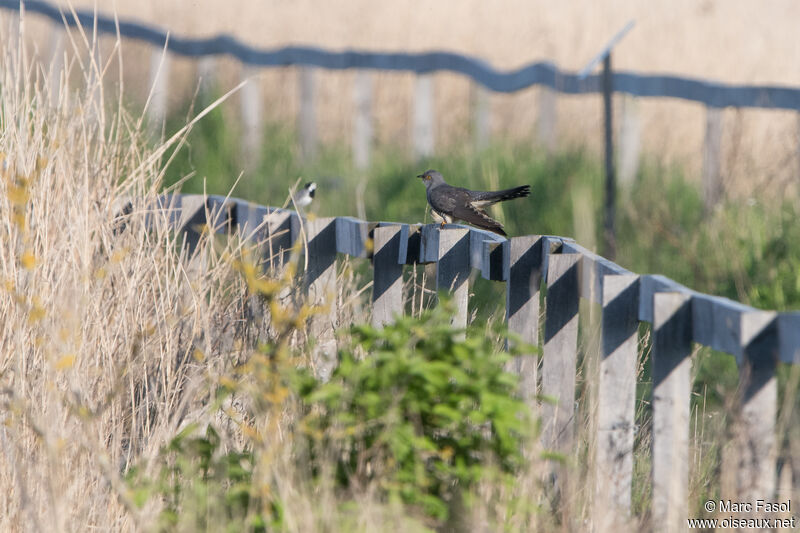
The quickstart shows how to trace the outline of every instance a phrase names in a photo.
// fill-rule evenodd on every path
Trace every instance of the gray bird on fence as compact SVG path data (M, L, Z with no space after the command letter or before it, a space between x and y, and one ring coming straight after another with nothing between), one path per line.
M422 179L426 187L427 200L431 208L435 220L443 225L447 223L452 223L456 220L460 220L481 228L506 236L501 223L493 219L485 212L483 208L505 200L530 196L530 185L525 185L498 191L475 191L449 185L438 171L428 170L417 177Z
M295 197L295 204L301 207L305 207L311 204L314 198L317 185L313 182L309 182L297 193Z

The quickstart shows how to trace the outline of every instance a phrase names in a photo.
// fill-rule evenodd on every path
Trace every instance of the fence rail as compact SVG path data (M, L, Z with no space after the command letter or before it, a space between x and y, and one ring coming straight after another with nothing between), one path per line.
M228 34L196 39L177 36L165 30L137 22L121 20L84 10L76 10L74 15L60 7L40 0L24 0L25 11L42 15L54 21L72 26L96 27L98 32L142 41L175 54L195 58L216 55L228 55L247 65L265 67L288 66L294 65L330 69L362 69L404 71L426 74L437 71L449 71L465 75L492 91L511 93L536 85L542 85L565 94L602 93L601 75L592 75L582 78L577 73L563 72L550 62L536 62L511 71L499 71L481 59L450 52L406 53L378 53L354 50L334 52L314 47L296 46L268 49L252 47ZM776 86L731 85L706 80L667 75L652 75L629 72L615 72L613 79L614 90L635 96L676 98L693 101L712 107L746 107L800 110L800 89ZM20 0L0 0L0 8L19 10Z
M316 317L311 327L317 340L314 359L321 374L329 373L335 363L335 267L337 254L370 259L373 267L373 324L380 325L403 313L402 275L404 265L435 263L437 289L452 291L457 310L452 323L459 328L467 326L468 282L471 269L479 270L484 279L507 283L507 327L530 343L542 345L541 381L537 375L537 355L519 357L514 363L521 378L521 394L534 405L539 392L558 399L554 405L537 406L542 417L543 446L570 455L573 446L575 386L579 300L586 300L601 306L598 374L590 377L598 383L594 504L592 519L597 531L613 531L630 516L632 484L639 322L653 324L652 461L653 527L660 531L683 531L688 513L689 440L692 343L697 343L735 356L739 367L740 397L734 408L736 459L731 463L737 470L736 501L769 500L776 492L777 444L776 430L777 390L775 374L778 363L800 364L800 313L761 311L725 298L698 293L661 275L637 275L563 237L532 235L505 239L486 231L459 225L420 225L383 222L368 222L350 217L319 218L305 222L293 211L255 205L241 200L215 196L175 195L160 197L158 209L167 211L172 228L186 233L188 246L193 250L201 237L195 226L206 224L219 233L236 233L268 250L269 261L282 259L297 239L306 239L309 258L306 286L311 303L328 303L329 314ZM543 343L538 342L541 284L547 286Z

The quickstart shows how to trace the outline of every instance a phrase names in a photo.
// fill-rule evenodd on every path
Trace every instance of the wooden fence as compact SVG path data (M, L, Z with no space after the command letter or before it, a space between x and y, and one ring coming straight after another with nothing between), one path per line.
M402 276L404 265L436 264L436 288L452 292L456 310L453 326L466 327L470 272L477 269L484 279L506 283L508 328L533 345L542 345L541 378L537 375L538 355L519 357L514 368L520 373L523 397L534 404L539 393L554 397L558 402L538 408L543 420L543 446L569 455L573 447L579 308L581 299L601 307L597 384L595 485L592 521L597 531L612 531L631 515L639 323L652 324L652 524L655 531L685 531L688 512L690 401L691 388L690 367L694 342L734 356L739 366L740 394L735 406L737 467L735 497L741 502L770 501L776 493L777 444L776 427L777 393L775 372L778 364L800 364L800 313L761 311L724 298L698 293L660 275L637 275L563 237L531 235L506 239L489 232L461 225L417 225L364 221L349 217L321 218L302 221L295 212L216 196L176 195L162 197L159 208L168 210L173 228L186 232L189 248L195 247L200 237L193 227L203 223L219 232L235 232L270 249L269 257L281 258L298 238L306 238L308 258L307 290L312 303L329 303L330 314L316 317L311 327L317 340L315 362L322 373L331 372L335 351L335 267L338 254L370 259L373 267L372 324L382 325L403 312ZM539 339L540 289L546 287L543 339Z
M148 112L153 129L158 132L166 114L170 64L163 52L199 59L198 73L206 84L213 70L214 56L228 55L242 62L242 77L249 80L248 88L242 91L242 122L247 137L242 147L245 156L254 157L261 143L263 107L255 74L259 68L298 66L299 96L298 129L301 154L312 158L316 152L317 138L314 101L316 69L356 69L353 90L354 123L352 144L353 160L358 168L367 168L374 132L372 118L373 83L371 70L415 72L418 77L414 87L414 110L412 116L412 145L415 157L429 156L435 151L434 72L446 71L458 73L470 78L475 84L472 101L474 140L478 147L485 146L489 138L489 112L487 91L510 93L537 85L543 88L539 103L538 142L552 150L556 133L556 94L598 94L603 92L604 74L582 75L562 71L550 62L537 62L509 71L498 71L479 58L444 52L417 53L376 53L353 50L334 52L312 47L293 46L276 49L257 49L227 34L205 39L185 38L155 27L80 10L71 13L42 0L0 0L0 9L25 10L51 19L54 24L50 53L51 65L60 65L66 41L63 34L66 25L94 28L98 34L118 35L153 45L149 85L152 89ZM720 199L722 191L721 143L723 127L722 109L726 107L800 110L800 89L787 87L731 85L705 80L658 74L654 75L616 71L606 79L611 91L631 95L622 108L621 132L617 156L621 183L632 181L638 170L641 128L635 97L667 97L696 102L706 106L706 126L703 156L703 192L708 209ZM52 78L59 78L57 69Z

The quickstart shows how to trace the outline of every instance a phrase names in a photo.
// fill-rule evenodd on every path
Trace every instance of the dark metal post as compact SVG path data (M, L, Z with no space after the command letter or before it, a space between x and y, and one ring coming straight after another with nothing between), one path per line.
M616 251L615 211L616 181L614 164L613 121L612 97L613 93L613 76L611 64L611 53L609 52L603 59L602 85L603 91L605 137L605 170L606 178L604 224L604 255L614 261Z

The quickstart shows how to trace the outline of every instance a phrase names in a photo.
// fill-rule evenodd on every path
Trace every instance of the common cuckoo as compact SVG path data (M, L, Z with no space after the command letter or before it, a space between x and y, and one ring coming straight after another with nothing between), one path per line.
M530 196L530 185L525 185L497 191L475 191L447 184L441 174L434 170L429 170L416 177L422 179L426 187L427 200L431 208L435 220L443 225L447 223L452 223L456 220L460 220L481 228L506 236L501 223L493 219L482 209L501 201Z

